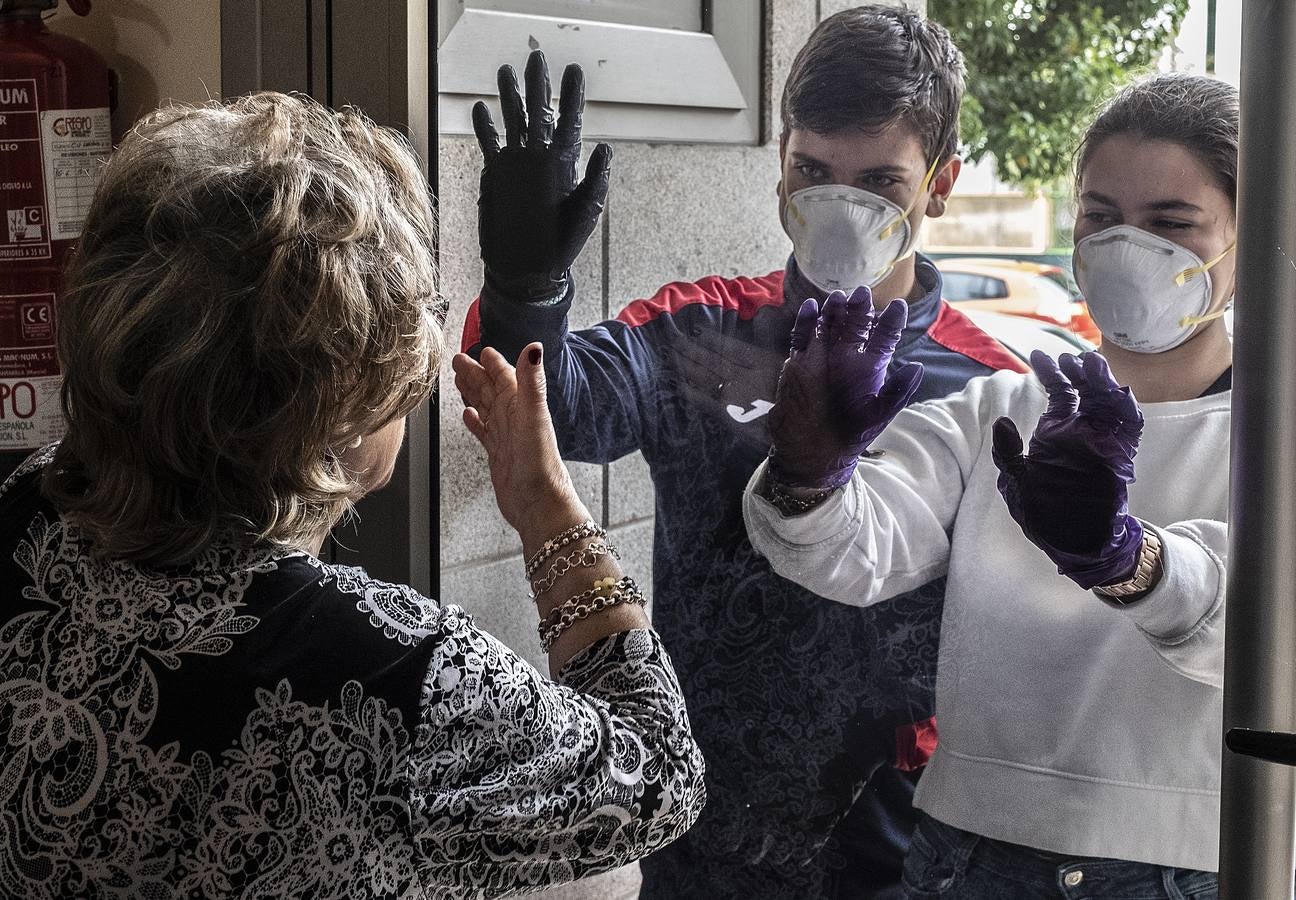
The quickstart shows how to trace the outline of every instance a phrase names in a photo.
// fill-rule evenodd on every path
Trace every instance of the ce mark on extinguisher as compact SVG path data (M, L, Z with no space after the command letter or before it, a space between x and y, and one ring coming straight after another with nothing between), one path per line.
M47 301L20 303L18 311L20 330L23 340L27 342L53 339L53 305Z

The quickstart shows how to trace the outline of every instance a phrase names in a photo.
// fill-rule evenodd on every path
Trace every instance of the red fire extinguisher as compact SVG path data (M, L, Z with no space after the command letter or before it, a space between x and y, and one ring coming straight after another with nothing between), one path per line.
M54 334L63 263L80 233L100 166L111 150L110 77L106 62L85 44L47 29L41 13L56 7L59 0L0 0L0 479L33 451L61 437L63 428ZM69 0L69 7L80 16L89 12L89 0Z

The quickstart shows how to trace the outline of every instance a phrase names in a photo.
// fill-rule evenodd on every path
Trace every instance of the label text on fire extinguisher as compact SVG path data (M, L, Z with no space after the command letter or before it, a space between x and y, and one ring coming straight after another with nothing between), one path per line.
M51 237L47 220L47 209L37 84L33 78L0 78L0 217L0 262L11 260L51 259Z
M0 452L34 450L61 438L65 427L59 399L60 380L55 350L54 335L55 298L53 293L0 295Z
M92 198L98 173L111 150L110 112L107 108L68 110L48 110L40 113L44 179L50 232L53 240L73 240L79 235Z

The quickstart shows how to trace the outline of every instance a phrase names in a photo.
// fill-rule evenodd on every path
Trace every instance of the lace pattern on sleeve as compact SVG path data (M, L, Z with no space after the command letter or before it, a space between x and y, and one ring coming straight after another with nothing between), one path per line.
M654 631L631 631L604 639L573 658L555 684L486 634L467 627L446 635L425 682L422 717L411 758L415 803L414 818L426 885L452 885L462 896L500 896L588 876L626 864L679 836L693 823L704 802L701 754L694 742L673 669Z

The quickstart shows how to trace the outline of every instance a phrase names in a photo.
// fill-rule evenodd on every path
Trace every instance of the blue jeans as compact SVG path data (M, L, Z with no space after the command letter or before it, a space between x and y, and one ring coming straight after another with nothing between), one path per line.
M905 897L911 900L1088 900L1092 898L1115 900L1217 900L1217 874L1111 859L1066 856L986 838L944 824L920 812L903 871Z

